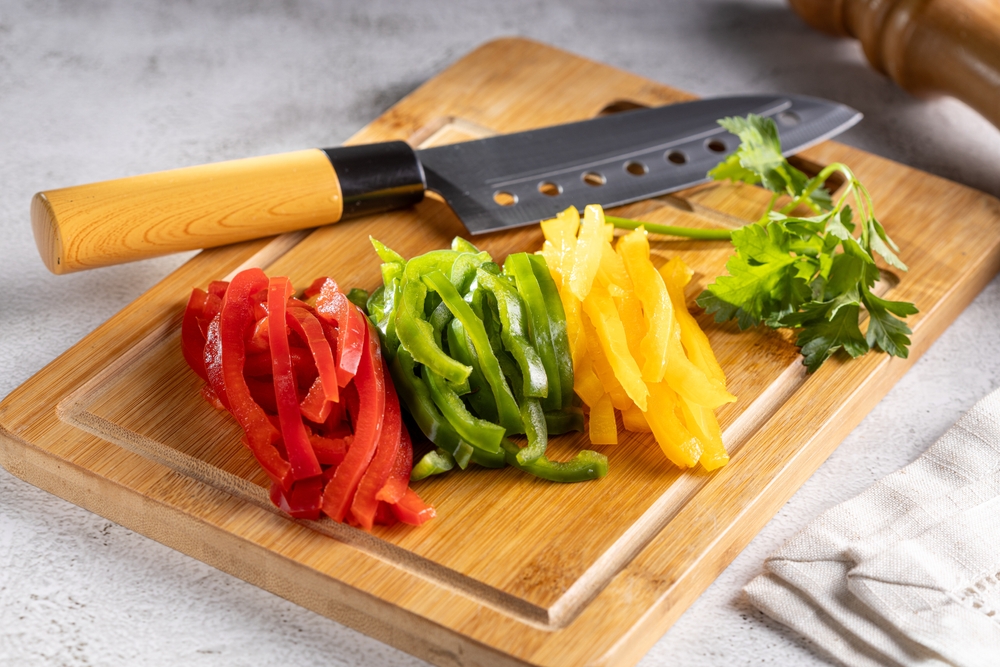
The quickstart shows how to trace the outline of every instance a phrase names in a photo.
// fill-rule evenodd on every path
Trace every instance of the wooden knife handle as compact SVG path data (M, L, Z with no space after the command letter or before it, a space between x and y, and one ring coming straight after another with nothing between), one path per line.
M170 253L217 246L332 223L338 220L410 205L423 199L425 180L420 162L408 144L397 142L310 150L196 166L36 193L31 204L32 228L41 257L51 272L59 274L131 261Z
M869 61L878 70L888 75L907 91L921 96L950 95L963 101L1000 128L1000 4L995 0L790 0L791 7L811 26L834 35L852 36L860 40Z

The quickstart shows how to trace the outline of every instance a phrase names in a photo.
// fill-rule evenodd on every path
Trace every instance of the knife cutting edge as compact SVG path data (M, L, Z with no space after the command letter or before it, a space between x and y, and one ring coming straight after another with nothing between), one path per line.
M837 135L861 120L861 114L848 106L798 94L722 97L623 112L590 120L425 149L414 149L402 141L299 151L184 168L36 193L31 204L32 229L43 261L53 273L60 274L188 250L212 247L326 224L416 204L428 189L441 195L473 235L536 223L570 206L596 204L611 207L665 194L707 181L706 172L738 147L739 139L716 124L717 119L754 113L775 119L786 156Z

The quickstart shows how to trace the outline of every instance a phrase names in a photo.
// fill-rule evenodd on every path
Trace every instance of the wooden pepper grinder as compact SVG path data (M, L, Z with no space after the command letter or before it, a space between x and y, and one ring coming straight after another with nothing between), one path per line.
M950 95L962 100L1000 129L1000 0L789 0L792 7L810 26L834 35L855 37L860 40L867 58L875 69L889 76L905 90L919 96Z

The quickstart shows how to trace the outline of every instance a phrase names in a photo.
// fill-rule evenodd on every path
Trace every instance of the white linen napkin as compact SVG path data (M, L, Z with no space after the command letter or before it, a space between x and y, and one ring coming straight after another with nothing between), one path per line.
M823 513L765 561L765 572L744 588L752 604L771 617L803 634L846 665L866 667L889 665L930 667L949 666L1000 667L1000 393L998 389L981 400L916 461L879 481L858 496Z

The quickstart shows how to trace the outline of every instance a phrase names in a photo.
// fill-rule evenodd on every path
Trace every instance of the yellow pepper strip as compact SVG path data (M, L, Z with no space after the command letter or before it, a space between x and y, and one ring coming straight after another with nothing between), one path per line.
M643 412L634 404L622 412L623 423L626 430L637 432L652 432Z
M584 312L594 326L600 346L614 371L614 374L630 399L646 412L648 391L643 381L640 369L629 351L624 326L613 301L606 288L599 284L594 284L588 297L583 303Z
M685 354L681 342L680 333L676 328L668 343L668 361L664 381L676 392L692 403L713 409L730 402L735 402L737 398L726 390L724 384L708 377L705 373L689 360Z
M583 329L587 355L591 362L593 371L600 380L604 391L610 395L613 406L621 411L634 404L615 376L614 370L601 348L596 330L589 318L585 316L582 320Z
M661 449L667 458L678 467L685 468L693 467L698 462L703 448L701 443L684 425L677 416L675 410L677 406L677 396L663 383L649 384L649 410L643 413Z
M606 287L612 296L618 298L632 292L634 288L621 257L613 250L610 243L603 243L602 252L597 278L600 283Z
M664 280L651 265L647 233L640 227L623 237L618 243L617 248L644 311L647 330L640 346L643 358L642 375L646 382L656 383L662 381L666 370L668 343L672 335L675 324L674 308Z
M604 217L602 209L598 206L589 205L586 208L573 258L572 268L570 273L568 286L571 292L581 301L585 300L591 289L599 269L603 245L607 243L604 238Z
M575 364L574 383L574 390L588 407L594 408L597 403L606 393L601 381L593 369L591 357L587 355L583 355L579 364Z
M605 394L590 410L589 421L589 431L591 443L595 445L614 445L618 443L617 434L617 427L614 410L609 396Z
M679 258L674 258L661 267L660 273L664 280L676 314L683 346L692 362L709 377L725 385L725 376L712 350L707 337L693 316L688 312L684 295L684 287L690 280L693 271Z
M700 406L690 404L682 399L680 403L686 426L701 442L704 448L699 461L706 470L710 471L725 465L730 461L722 441L721 429L714 413L710 409Z
M557 283L560 296L567 322L567 336L569 341L574 367L587 355L587 343L582 322L583 316L581 303L570 291Z
M620 298L614 299L618 313L622 320L629 350L638 367L643 368L644 356L640 346L647 332L647 325L644 315L642 304L633 291Z
M551 271L558 272L561 279L567 276L572 266L573 252L576 246L576 238L580 225L579 214L575 207L570 207L558 214L556 218L541 222L541 226L546 242L542 252ZM561 281L557 280L557 284Z

